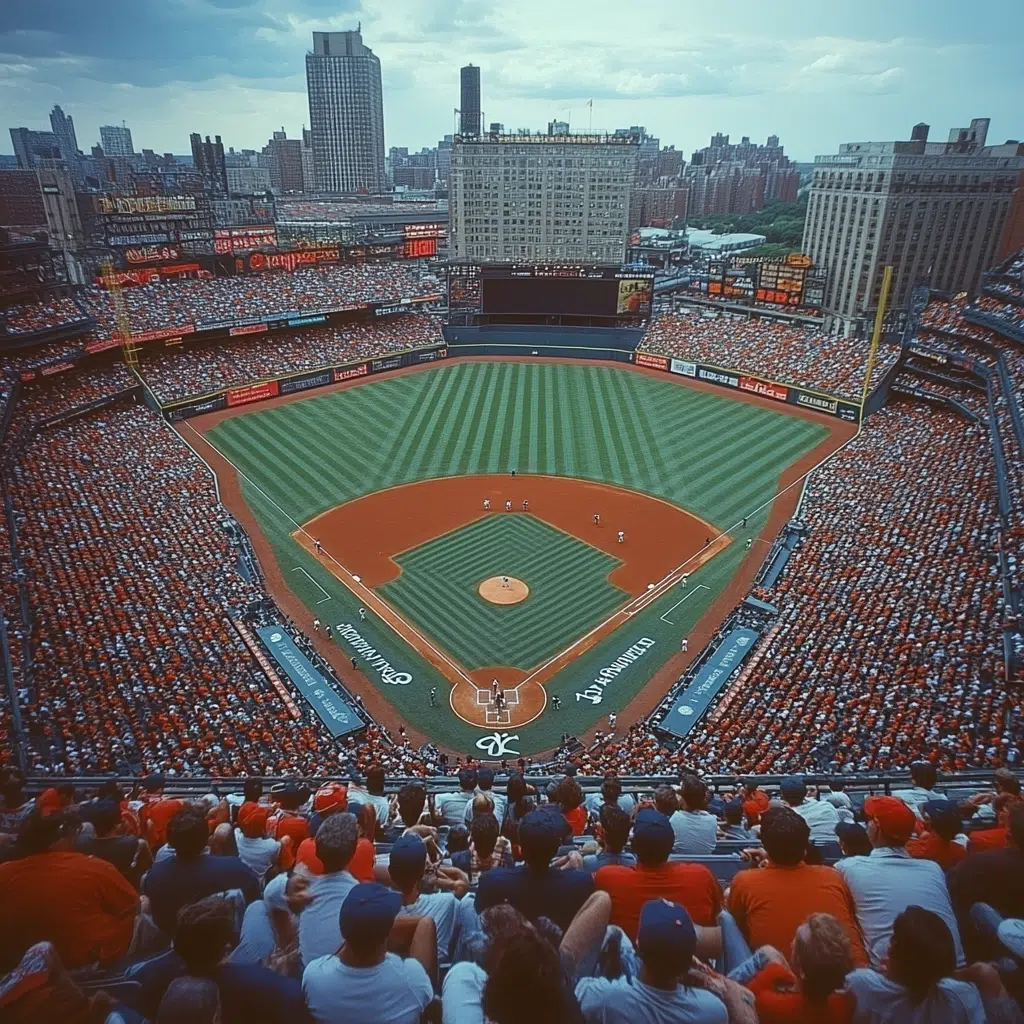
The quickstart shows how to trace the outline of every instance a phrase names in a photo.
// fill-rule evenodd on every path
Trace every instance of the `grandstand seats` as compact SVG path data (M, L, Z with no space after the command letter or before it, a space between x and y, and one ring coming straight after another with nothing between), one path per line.
M0 327L4 328L6 333L13 336L47 331L90 322L89 318L71 297L52 297L35 303L22 303L7 307L5 320L0 320Z

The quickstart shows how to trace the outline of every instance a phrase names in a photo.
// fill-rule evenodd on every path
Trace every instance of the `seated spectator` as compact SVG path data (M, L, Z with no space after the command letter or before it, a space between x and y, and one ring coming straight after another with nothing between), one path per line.
M836 778L831 781L827 790L820 791L820 798L826 801L836 808L840 822L853 822L855 817L851 800L845 792L845 782L841 779Z
M70 809L75 802L75 793L73 785L65 783L61 785L45 788L36 799L36 810L43 816L64 811Z
M300 809L309 800L309 791L293 782L274 784L270 795L274 806L267 823L267 836L282 842L286 838L290 840L288 847L282 846L281 866L287 870L293 866L300 844L310 837L309 821Z
M594 877L594 883L598 889L608 892L612 901L611 923L619 926L632 941L636 939L641 909L648 900L665 899L684 906L695 924L706 927L715 927L722 904L722 894L715 877L705 865L668 861L674 842L674 834L668 818L653 808L644 808L638 812L634 824L632 847L637 859L636 867L610 866L599 868Z
M237 856L211 856L205 852L209 834L206 815L200 807L187 806L177 812L167 825L167 843L174 851L174 856L155 863L144 878L143 891L150 901L153 918L163 932L173 938L178 912L181 908L213 894L233 890L241 891L246 905L259 898L260 892L259 879Z
M150 919L141 910L139 895L112 863L74 851L80 823L74 811L62 811L44 817L35 812L26 819L15 848L17 859L0 864L0 969L14 967L28 947L42 941L52 942L63 964L69 969L95 963L108 965L124 959L148 955L165 943Z
M413 783L402 786L396 797L397 817L386 826L383 836L384 841L393 843L409 828L419 825L426 814L426 821L428 825L431 819L426 809L427 795L425 786L421 783Z
M846 977L854 966L848 931L837 919L826 913L814 913L796 929L788 965L779 958L771 957L762 969L745 984L755 994L755 1006L760 1024L850 1024L854 1020L855 1000L850 993L842 991Z
M389 874L392 887L399 891L402 897L402 914L420 917L429 917L434 921L437 941L437 958L440 963L448 961L457 938L458 908L458 898L451 892L422 893L421 888L427 863L427 849L423 840L417 835L410 833L399 838L392 847L389 860Z
M218 1024L222 1023L220 996L216 984L208 979L187 976L176 979L172 982L162 1000L156 1018L156 1024Z
M135 836L122 834L122 814L118 804L108 798L93 803L88 809L88 817L94 829L94 837L87 839L80 838L76 847L79 852L100 858L110 863L138 890L142 876L152 863L152 854L146 841Z
M606 772L598 793L588 793L585 801L589 814L595 819L599 819L601 807L605 804L615 804L631 816L635 808L634 798L629 794L623 793L621 781L615 772Z
M811 840L816 843L835 842L837 838L835 827L839 820L838 812L832 804L825 800L806 800L807 788L805 780L798 776L792 776L783 780L780 786L781 798L810 825Z
M877 969L883 964L892 934L894 922L903 909L913 904L931 911L945 922L953 939L958 964L965 963L959 932L942 870L933 861L913 859L905 849L915 827L914 814L904 802L888 796L872 796L865 801L864 812L868 820L868 834L873 848L870 856L845 858L836 863L836 870L842 875L850 889L871 965Z
M432 977L436 969L436 940L433 920L428 917L399 918L401 895L375 883L360 883L349 892L341 906L335 928L341 930L335 951L308 962L303 974L302 988L310 1015L317 1024L419 1024L421 1013L433 999ZM411 935L408 959L403 959L386 949L394 928L399 921Z
M455 792L437 794L434 801L435 809L442 819L444 824L451 826L464 824L468 806L474 795L477 781L477 775L475 769L465 768L458 773L459 791Z
M477 770L477 778L476 791L477 795L484 795L490 798L493 804L492 812L500 823L504 819L506 800L503 795L493 790L494 771L487 767L482 767ZM468 828L473 816L473 802L466 807L465 822Z
M938 798L918 805L917 813L925 828L906 844L907 853L916 858L931 860L938 864L944 871L948 871L965 857L967 851L957 839L962 829L961 819L954 802Z
M768 861L762 868L740 871L734 876L728 892L728 910L747 946L729 950L728 918L722 917L723 943L728 964L735 967L759 947L771 946L778 950L790 950L800 926L813 914L826 914L838 921L845 930L854 964L860 966L868 964L850 892L838 871L832 867L804 863L810 837L810 829L805 820L789 808L770 808L762 815L760 836Z
M152 851L156 853L167 840L167 830L169 822L185 805L184 800L164 796L165 778L163 774L152 774L142 780L143 793L142 802L138 812L142 835L148 842Z
M378 830L382 830L388 823L390 810L390 804L384 792L386 779L385 772L382 766L378 764L373 764L367 768L365 789L352 787L358 793L361 802L373 806L376 815Z
M723 814L725 826L721 835L721 840L733 842L740 841L755 844L757 840L753 833L743 825L744 813L744 804L742 800L737 798L726 803Z
M594 880L588 872L570 867L560 870L550 866L562 841L564 818L541 810L534 810L519 822L518 834L524 864L511 868L494 868L481 875L475 901L476 912L480 913L501 902L508 902L532 922L544 915L565 931L576 913L594 889Z
M500 821L502 836L508 838L515 848L517 844L517 834L518 822L535 807L535 802L532 798L535 792L532 786L528 784L520 773L514 772L509 778L506 788L506 798L504 814Z
M677 809L671 812L669 818L675 837L672 853L676 855L694 854L705 855L713 852L717 841L717 820L706 808L708 797L708 788L700 778L692 774L683 774L681 781ZM668 787L660 787L655 796L656 806L660 810L658 803L659 793Z
M751 828L759 823L760 816L770 805L770 800L766 793L759 788L759 782L755 779L745 779L742 783L742 791L740 795L744 803L744 812Z
M0 768L0 849L2 849L5 837L10 837L9 841L12 845L22 825L31 813L34 806L33 800L25 797L23 789L24 781L20 773L8 768Z
M835 826L841 852L843 857L858 856L870 856L872 849L871 842L867 832L863 825L855 822L845 822L841 821Z
M920 808L926 802L944 798L944 794L935 790L937 784L938 774L936 768L932 763L925 761L917 761L910 765L910 773L914 786L909 789L894 789L891 795L908 804L916 817L921 818Z
M697 947L697 931L685 907L662 899L653 899L644 904L640 912L636 948L640 963L640 974L634 979L583 978L576 985L576 995L585 1020L590 1024L634 1024L639 1021L696 1022L703 1024L725 1024L730 1018L725 1004L711 992L687 984L687 975Z
M880 1024L915 1024L934 1021L946 1024L971 1024L987 1020L980 994L975 985L954 979L958 955L957 944L943 917L924 908L911 904L901 911L893 921L891 940L881 973L863 967L847 975L847 989L856 999L856 1021L876 1021Z
M470 844L468 850L457 852L451 856L451 864L464 873L471 882L476 881L480 874L496 867L510 868L514 866L511 843L506 837L499 835L498 823L494 813L475 814L470 827Z
M996 817L995 827L973 831L969 833L967 849L969 853L976 853L988 850L1005 849L1009 842L1009 818L1011 807L1020 802L1020 798L1010 793L1002 792L992 802L992 807Z
M570 828L573 836L579 836L584 834L587 823L587 813L584 805L584 797L581 787L574 777L567 775L558 783L555 800L558 804L564 817Z
M989 791L982 791L971 796L966 802L965 811L975 810L973 821L977 823L995 823L996 815L994 803L999 795L1006 794L1019 798L1021 797L1021 784L1012 771L1006 768L999 768L993 774L993 789Z
M248 802L239 809L236 828L234 834L238 857L260 880L264 879L270 869L278 866L282 848L282 843L267 836L266 831L271 809L268 805Z
M595 827L595 833L602 850L598 853L584 856L583 865L585 870L593 872L605 866L620 865L631 867L637 863L635 855L625 850L632 825L631 817L616 803L604 803L600 809L599 822Z
M323 866L316 854L315 835L322 823L333 814L344 812L348 809L348 787L341 783L327 783L317 790L313 799L313 813L309 823L310 837L301 842L296 853L296 863L310 874L323 874ZM372 834L367 842L370 854L370 877L363 880L372 880L373 843Z

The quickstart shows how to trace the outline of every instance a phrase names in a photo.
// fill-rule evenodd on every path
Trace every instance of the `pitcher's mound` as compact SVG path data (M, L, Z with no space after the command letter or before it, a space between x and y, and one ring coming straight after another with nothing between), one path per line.
M504 576L493 576L481 582L478 588L479 595L488 602L500 605L510 605L520 603L529 596L529 588L526 583L514 577Z

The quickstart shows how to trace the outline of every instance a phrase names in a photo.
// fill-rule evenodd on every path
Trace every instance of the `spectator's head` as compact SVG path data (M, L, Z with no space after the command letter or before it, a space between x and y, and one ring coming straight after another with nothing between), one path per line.
M368 792L372 795L383 796L385 783L385 773L383 767L377 764L369 766L366 772L366 787Z
M910 772L911 778L916 787L930 790L934 788L937 782L937 771L935 767L931 762L925 761L919 761L913 763L910 768Z
M402 904L402 898L400 894L377 883L359 883L349 892L342 904L339 916L340 930L347 950L357 962L366 965L374 964L383 960L389 935Z
M544 810L537 809L530 812L520 820L518 830L518 839L523 859L527 866L536 871L546 871L551 860L556 855L563 834L562 819Z
M806 821L798 814L790 808L770 808L761 815L761 828L760 837L762 845L773 863L780 866L794 866L800 863L805 857L810 836L810 828Z
M962 820L955 804L948 800L929 800L921 806L922 817L932 832L947 841L952 841L962 829Z
M217 984L210 979L186 976L172 980L160 1002L155 1024L220 1024L221 1018L220 994Z
M562 990L562 972L558 950L533 927L524 922L519 926L493 936L485 960L487 978L482 999L484 1015L495 1024L561 1024L566 1018L565 997Z
M472 816L474 817L479 814L494 813L494 802L493 797L488 793L482 792L476 794L471 801Z
M1021 786L1020 782L1010 769L1004 768L999 768L994 773L993 780L995 788L998 792L1005 793L1020 797L1021 793Z
M913 833L916 826L916 819L913 811L900 799L888 796L871 796L864 801L864 813L868 823L867 829L870 840L874 847L904 847Z
M121 825L121 813L119 805L112 799L102 799L94 802L89 811L89 819L92 823L98 837L103 838L111 836Z
M674 834L671 823L665 815L653 808L644 808L638 812L634 822L632 848L640 865L647 867L656 867L666 862L671 852L674 842Z
M603 804L600 811L600 822L603 834L605 848L608 852L617 854L622 852L628 840L632 823L629 815L615 803Z
M1024 801L1017 801L1010 809L1008 817L1009 841L1019 850L1024 851Z
M340 812L332 815L323 822L316 834L315 841L316 855L323 864L325 873L334 873L344 870L354 854L358 838L357 822L354 815L346 812Z
M265 836L267 823L270 813L270 808L266 805L248 802L239 809L237 820L238 826L244 837L251 839L257 839Z
M780 793L783 800L791 806L798 806L802 804L807 794L807 788L805 780L799 776L790 776L783 779L780 785Z
M832 792L841 793L845 791L846 783L842 778L837 777L830 780L829 787Z
M697 811L706 809L708 798L708 789L705 783L697 775L690 773L682 774L679 795L684 808L689 811Z
M756 778L746 778L741 781L743 792L743 796L748 799L754 796L760 786Z
M482 791L488 791L492 789L494 778L494 771L488 767L481 767L477 772L477 787Z
M412 783L401 787L398 793L398 806L402 821L408 826L416 825L423 813L426 802L426 789L422 783Z
M559 783L556 794L556 800L564 814L573 811L584 803L584 795L580 786L575 777L566 774Z
M141 783L143 792L149 796L154 796L163 792L166 780L164 775L160 773L154 773L143 778Z
M743 821L743 801L739 799L734 799L727 802L724 809L723 816L726 823L731 826L741 826Z
M427 860L427 852L425 844L419 836L412 833L407 833L399 838L393 845L390 854L389 871L392 884L404 894L408 894L416 890L423 877Z
M867 832L861 824L852 822L840 822L836 824L835 829L843 856L866 856L871 854L872 845Z
M335 813L346 811L348 807L348 787L341 783L327 783L319 788L314 797L313 808L316 813L325 818Z
M800 979L802 992L813 1002L822 1002L835 990L842 987L846 976L854 967L852 948L847 932L839 920L830 914L814 913L796 930L791 951L791 965L796 976Z
M73 849L80 829L80 819L74 811L66 810L44 815L35 809L26 819L20 829L16 843L17 856L26 856L52 851L67 851Z
M191 805L187 805L174 814L167 825L167 844L173 848L178 859L187 860L198 858L206 848L209 838L209 829L205 812L202 808Z
M506 788L506 793L509 804L515 805L526 796L527 788L526 783L522 775L516 772L509 777Z
M449 854L459 853L469 849L470 835L469 830L463 825L457 825L451 827L448 834L446 847Z
M230 823L223 822L216 825L210 836L209 845L210 854L214 856L230 856L237 855L237 847L235 843L234 831Z
M602 798L605 803L616 803L621 795L622 791L622 784L616 773L611 772L606 774L601 786L601 794Z
M474 813L470 829L473 847L478 857L486 859L491 856L498 839L500 829L497 819L493 813L486 811L482 813Z
M992 803L994 813L995 812L997 823L1000 827L1007 827L1009 822L1009 815L1010 811L1015 804L1021 802L1020 797L1007 792L1001 792L995 798Z
M5 771L0 778L0 794L5 808L13 810L21 806L25 802L23 789L24 781L19 773L12 771Z
M176 930L173 942L174 950L184 962L188 973L195 975L208 975L214 970L235 943L233 910L229 900L219 896L211 896L181 908L178 913Z
M247 778L243 785L243 794L244 802L258 802L262 796L263 792L263 782L259 779Z
M642 962L647 982L659 988L666 988L674 985L679 976L689 970L696 947L697 936L695 927L686 909L680 905L664 899L653 899L646 902L641 910L637 939L637 953Z
M896 917L884 970L889 978L908 989L915 1003L924 1000L938 981L951 975L956 967L956 953L953 937L947 924L938 914L912 904Z
M271 792L274 801L282 808L289 811L296 811L309 799L309 791L304 787L300 787L296 782L286 782L273 785Z
M458 780L462 791L467 792L471 792L476 788L477 780L477 774L476 770L469 767L466 767L458 772Z
M654 804L656 809L664 815L671 816L675 811L679 810L679 800L675 791L670 785L662 785L657 787L654 793Z

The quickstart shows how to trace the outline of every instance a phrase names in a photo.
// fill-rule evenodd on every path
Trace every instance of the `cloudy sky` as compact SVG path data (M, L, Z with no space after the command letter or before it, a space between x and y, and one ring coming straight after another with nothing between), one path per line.
M219 133L234 148L258 148L282 125L294 137L308 120L303 59L314 29L341 31L361 21L364 39L382 61L387 145L430 146L452 129L460 63L481 66L484 117L511 127L542 127L550 118L568 119L577 130L589 127L591 97L594 129L639 124L688 153L717 131L761 140L775 132L797 160L833 151L841 141L907 138L912 124L922 119L933 126L933 139L979 115L993 118L990 139L1024 138L1024 2L992 0L979 7L960 0L835 0L812 4L761 0L671 0L651 5L612 0L107 0L102 5L74 0L0 0L0 109L6 117L0 151L12 152L7 126L48 127L48 111L55 102L73 115L83 151L97 141L99 124L128 122L137 150L188 152L188 132Z

